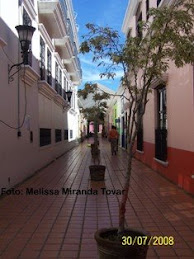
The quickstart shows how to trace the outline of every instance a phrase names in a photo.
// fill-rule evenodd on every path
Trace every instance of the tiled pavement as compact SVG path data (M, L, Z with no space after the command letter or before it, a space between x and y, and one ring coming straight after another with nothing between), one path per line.
M120 149L118 156L111 156L108 142L104 141L101 144L101 162L107 166L105 183L100 182L96 183L89 181L89 166L91 162L90 149L85 142L72 150L57 160L25 182L17 187L24 195L10 195L0 199L0 259L6 259L19 258L24 259L33 258L42 258L46 259L51 258L88 258L93 259L98 258L96 244L93 237L94 233L98 228L118 225L118 203L119 195L104 195L99 191L98 195L61 195L61 188L84 189L91 188L100 190L103 186L109 189L122 189L126 167L126 153ZM134 161L129 199L127 203L127 209L126 213L128 225L134 228L143 228L150 232L153 236L173 236L176 243L172 246L149 246L148 258L179 258L183 259L190 258L194 258L193 250L194 246L194 203L193 198L138 161ZM56 190L60 190L60 195L26 195L27 188L32 188L37 189L42 188Z

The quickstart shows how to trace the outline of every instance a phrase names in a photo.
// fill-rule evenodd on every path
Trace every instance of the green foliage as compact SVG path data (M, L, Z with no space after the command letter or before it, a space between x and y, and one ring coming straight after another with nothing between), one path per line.
M173 5L161 7L156 9L152 8L149 12L150 19L146 22L142 22L138 24L139 37L128 37L124 45L120 43L118 32L108 27L102 27L92 24L87 24L88 34L83 37L84 41L82 42L80 51L84 54L90 52L93 54L93 61L105 69L100 75L101 77L114 78L116 74L115 72L118 68L122 68L124 74L121 81L126 90L128 90L129 98L129 113L127 130L128 138L128 149L129 153L128 168L126 184L126 190L128 190L131 170L131 161L133 154L133 147L139 126L140 126L142 117L145 112L145 108L148 101L148 93L151 92L151 87L153 80L160 78L162 74L168 70L169 61L173 61L177 67L181 67L186 64L194 64L194 0L175 0ZM120 205L120 229L124 228L124 216L127 197L126 191ZM88 96L83 91L83 97ZM109 62L105 62L108 58Z
M92 95L92 98L94 102L94 104L93 106L88 108L82 109L82 113L83 113L85 118L90 121L97 121L97 123L103 122L102 121L101 117L102 118L101 114L105 112L107 107L107 104L105 100L108 100L110 97L111 96L107 93L98 89L97 84L86 83L84 89L78 91L78 96L84 98L82 99L87 99L89 95Z

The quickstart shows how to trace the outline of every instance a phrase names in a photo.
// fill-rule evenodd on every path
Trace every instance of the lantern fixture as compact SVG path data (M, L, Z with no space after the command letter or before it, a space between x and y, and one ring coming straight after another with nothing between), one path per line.
M15 64L10 67L8 65L8 83L9 83L14 80L13 77L16 73L18 73L21 68L21 65L24 64L25 60L27 60L29 51L29 49L31 42L33 34L35 30L35 28L31 26L25 25L19 25L15 27L18 33L19 39L21 45L21 49L22 59L23 59L21 63ZM14 67L17 67L18 69L17 71L11 74L11 72Z
M68 90L66 93L68 101L69 103L71 101L72 91Z

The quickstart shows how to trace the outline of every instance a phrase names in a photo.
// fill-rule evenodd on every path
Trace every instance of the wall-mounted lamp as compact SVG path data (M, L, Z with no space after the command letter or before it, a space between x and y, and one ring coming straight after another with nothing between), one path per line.
M8 65L8 83L9 83L14 80L13 77L20 69L22 64L24 64L24 63L28 56L30 44L31 44L32 37L35 30L35 28L31 26L25 25L20 25L15 27L17 31L19 36L19 40L21 45L21 52L23 61L21 63L15 64L10 67ZM18 69L17 71L11 74L11 72L14 67L17 67Z
M71 101L72 91L68 90L66 93L68 101L69 103Z

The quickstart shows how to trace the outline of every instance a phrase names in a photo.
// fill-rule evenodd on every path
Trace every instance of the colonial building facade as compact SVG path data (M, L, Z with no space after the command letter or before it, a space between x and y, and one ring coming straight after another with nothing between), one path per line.
M47 0L0 0L0 79L0 182L0 187L4 187L8 188L20 182L61 155L75 145L79 136L78 123L79 112L77 102L77 87L81 82L81 69L78 54L78 43L77 28L75 17L71 0ZM22 63L23 58L17 32L15 28L18 25L26 25L35 27L29 52L21 66L15 66L10 71L11 65ZM67 95L72 92L71 98Z
M146 111L143 119L142 130L138 132L137 141L137 148L136 157L169 179L188 192L194 193L194 106L194 67L191 65L184 66L183 68L177 69L172 62L170 64L169 69L166 74L163 75L160 80L153 82L152 87L152 92L149 96ZM125 16L122 29L126 36L127 37L135 37L138 33L138 22L140 21L149 19L148 11L150 7L158 8L167 4L171 4L172 1L160 0L130 0L128 6ZM126 116L127 119L127 110L125 110Z

